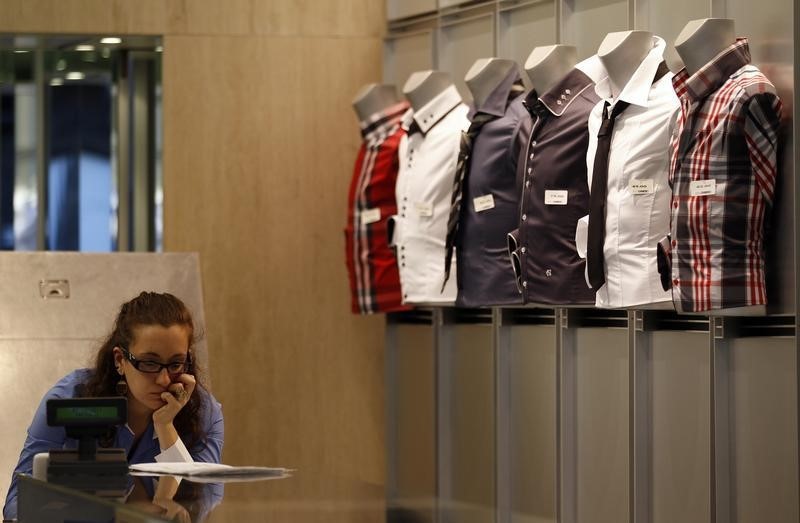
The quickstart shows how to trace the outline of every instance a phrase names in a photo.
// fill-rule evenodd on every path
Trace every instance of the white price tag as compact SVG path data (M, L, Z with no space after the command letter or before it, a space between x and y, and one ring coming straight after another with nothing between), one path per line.
M698 180L690 182L690 196L699 196L714 195L716 192L716 180Z
M380 208L373 208L362 211L361 218L362 225L366 225L374 223L379 221L381 217L381 213Z
M492 194L486 195L474 198L473 201L475 212L479 213L493 208L495 207L494 199Z
M629 189L632 195L639 195L650 194L654 193L654 183L652 179L646 180L637 180L629 182Z
M415 202L415 209L419 217L433 217L433 207L432 203L428 202Z
M545 196L544 200L545 205L567 205L568 201L568 190L545 190Z

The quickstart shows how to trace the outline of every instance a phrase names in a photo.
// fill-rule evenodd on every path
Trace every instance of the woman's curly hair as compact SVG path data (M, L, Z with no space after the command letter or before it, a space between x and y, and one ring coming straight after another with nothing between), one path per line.
M174 419L174 427L188 449L201 442L205 436L200 418L206 407L206 396L201 389L205 389L201 382L194 352L196 338L194 325L190 311L180 299L170 293L142 292L136 297L122 305L115 321L113 329L96 354L93 372L87 381L79 387L79 395L83 397L98 397L117 396L116 386L120 379L116 368L113 350L116 347L130 348L135 340L135 328L148 325L159 325L165 327L180 325L187 329L189 340L189 355L194 363L187 372L195 377L198 386L187 402Z

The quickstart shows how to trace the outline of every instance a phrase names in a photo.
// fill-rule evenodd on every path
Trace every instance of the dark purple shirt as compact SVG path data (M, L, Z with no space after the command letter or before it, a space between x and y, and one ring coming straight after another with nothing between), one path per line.
M516 176L519 145L516 139L521 123L528 115L522 103L521 80L518 71L513 69L481 106L473 109L469 117L479 112L498 117L483 126L473 142L469 169L464 183L458 233L456 243L458 292L455 306L462 307L478 307L521 304L521 296L516 286L513 273L508 270L506 234L517 226L519 203L519 187ZM513 96L518 89L519 95Z
M589 114L599 99L593 88L594 83L585 73L576 68L540 98L532 91L524 100L530 114L524 120L518 136L523 154L518 163L518 177L522 186L522 199L517 223L518 229L509 235L508 248L524 303L539 303L551 305L594 305L595 293L588 286L585 279L585 260L578 256L575 243L575 233L578 220L589 213L589 194L586 159L589 138L587 125Z

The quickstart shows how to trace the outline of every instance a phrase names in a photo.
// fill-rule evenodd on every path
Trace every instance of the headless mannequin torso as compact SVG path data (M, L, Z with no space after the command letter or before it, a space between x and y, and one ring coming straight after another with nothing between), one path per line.
M394 85L372 83L366 85L360 89L353 100L352 104L359 120L363 122L367 120L373 115L388 108L402 101Z
M477 60L468 71L465 77L465 81L473 97L474 106L480 108L503 80L507 77L510 71L517 67L516 63L510 60L494 58L486 58Z
M675 47L685 66L687 72L690 76L694 74L722 51L734 43L736 39L735 36L734 21L730 19L711 18L690 21L679 34L675 42Z
M446 73L438 71L429 70L412 73L407 80L403 88L403 93L406 97L414 110L418 111L438 95L448 88L453 85L449 75Z
M598 56L608 72L608 76L612 91L612 96L616 99L620 94L639 66L653 47L653 34L646 31L624 31L610 33L605 37L598 49Z
M684 63L688 74L692 75L708 63L716 56L736 41L734 23L731 19L708 18L690 21L679 34L675 42L676 50ZM766 307L762 305L723 309L712 311L713 316L760 316L766 314Z
M541 46L534 48L525 63L525 70L529 77L536 92L540 95L547 92L550 88L567 75L574 67L577 62L577 50L574 46L560 45Z

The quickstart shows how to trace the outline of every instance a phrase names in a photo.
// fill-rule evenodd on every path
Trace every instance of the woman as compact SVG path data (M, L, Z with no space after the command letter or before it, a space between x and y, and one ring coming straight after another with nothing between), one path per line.
M55 449L77 447L77 441L66 437L64 427L49 427L46 420L46 400L53 398L125 396L128 401L127 425L118 427L101 442L102 446L126 449L128 463L201 461L219 463L223 443L223 419L220 405L203 386L198 375L193 349L195 334L191 314L181 300L168 293L142 292L139 296L122 305L111 333L98 351L93 369L82 369L74 371L60 380L43 398L33 418L15 473L31 473L34 454ZM3 511L4 518L17 517L17 481L13 477Z

